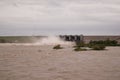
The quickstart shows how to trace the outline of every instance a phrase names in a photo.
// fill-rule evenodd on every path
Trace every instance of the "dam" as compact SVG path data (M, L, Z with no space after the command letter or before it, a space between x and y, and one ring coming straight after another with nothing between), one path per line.
M67 41L78 42L83 42L88 43L92 40L93 41L105 40L109 39L110 40L116 40L119 44L120 42L120 36L119 35L117 36L88 36L84 35L86 36L82 35L60 35L59 37L63 40Z
M66 41L79 42L84 41L84 36L82 35L61 35L59 36L62 40Z

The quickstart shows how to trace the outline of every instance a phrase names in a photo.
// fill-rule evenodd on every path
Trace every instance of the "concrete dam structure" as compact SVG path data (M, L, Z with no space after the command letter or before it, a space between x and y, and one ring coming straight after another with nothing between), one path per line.
M84 40L84 36L82 35L62 35L58 36L63 40L66 41L79 42L85 41Z
M110 40L114 40L118 41L119 44L120 42L120 36L90 36L76 35L60 35L59 37L63 40L67 41L78 42L83 42L88 43L92 40L93 41L105 40L110 39Z

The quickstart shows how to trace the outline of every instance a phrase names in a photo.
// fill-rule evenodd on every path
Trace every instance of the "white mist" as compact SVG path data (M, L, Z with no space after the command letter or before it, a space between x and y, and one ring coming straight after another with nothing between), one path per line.
M34 44L41 45L54 45L58 44L65 45L69 45L73 43L71 42L65 41L56 36L50 36L43 38L35 42L37 43Z

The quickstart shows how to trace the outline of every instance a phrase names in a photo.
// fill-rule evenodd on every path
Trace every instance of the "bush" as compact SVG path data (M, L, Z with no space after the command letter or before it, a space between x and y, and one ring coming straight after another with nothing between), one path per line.
M61 45L57 44L59 45L56 45L52 48L55 49L62 49Z
M0 42L1 43L6 43L6 40L5 39L1 39Z
M75 42L76 46L79 47L85 47L85 43L83 42Z
M86 46L87 45L83 42L75 42L76 46L75 44L74 49L75 47L74 51L86 51L88 49L81 48Z
M99 44L92 46L91 48L94 50L105 50L106 47L103 45L97 45Z
M112 40L108 39L106 40L102 41L104 40L94 41L90 41L89 43L89 47L90 47L97 44L108 46L118 46L119 45L117 41L116 40Z
M73 50L76 51L86 51L88 49L84 49L80 47L77 47Z

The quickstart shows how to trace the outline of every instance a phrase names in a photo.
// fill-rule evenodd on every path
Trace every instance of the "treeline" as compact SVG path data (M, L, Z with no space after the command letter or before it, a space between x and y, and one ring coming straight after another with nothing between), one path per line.
M118 44L118 41L114 40L106 39L108 40L104 40L94 41L91 40L89 43L90 46L97 44L100 44L106 46L120 46L120 44Z

